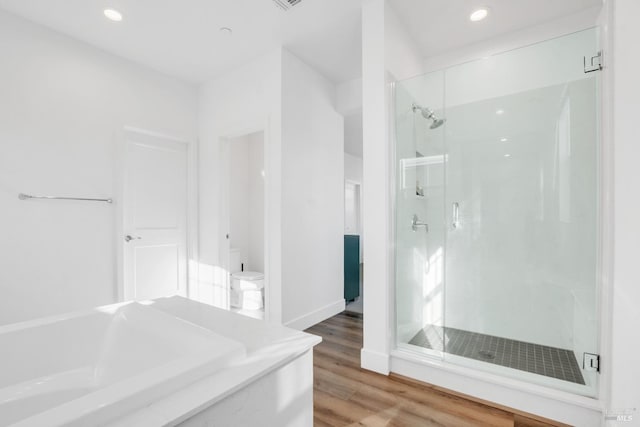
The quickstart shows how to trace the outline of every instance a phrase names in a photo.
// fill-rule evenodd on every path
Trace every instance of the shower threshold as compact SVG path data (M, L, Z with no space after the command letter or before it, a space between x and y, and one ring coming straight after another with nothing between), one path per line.
M409 344L472 359L562 380L578 384L586 385L573 351L467 331L453 328L431 325L427 325L410 340Z

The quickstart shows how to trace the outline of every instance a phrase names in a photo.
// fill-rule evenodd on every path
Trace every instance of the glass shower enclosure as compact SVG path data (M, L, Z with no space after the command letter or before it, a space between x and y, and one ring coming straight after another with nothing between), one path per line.
M587 396L597 395L599 339L599 162L599 72L585 72L583 57L592 58L598 51L597 29L591 29L399 82L395 86L395 249L396 346L398 350L445 361Z

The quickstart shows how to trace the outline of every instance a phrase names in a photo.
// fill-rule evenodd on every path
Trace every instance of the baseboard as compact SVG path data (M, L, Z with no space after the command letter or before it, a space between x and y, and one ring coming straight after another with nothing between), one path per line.
M447 365L440 362L428 363L424 360L414 361L407 357L401 357L393 355L390 362L392 371L397 374L458 393L485 401L528 414L534 415L566 424L588 427L597 427L602 425L602 415L601 402L590 398L572 395L564 392L552 390L542 393L543 387L528 385L529 390L523 390L519 384L515 381L503 378L491 379L492 375L475 372L471 372L465 368Z
M390 358L388 354L387 354L365 349L361 349L361 367L364 369L379 373L387 376L390 372Z
M341 299L312 312L299 317L283 324L286 326L298 330L304 330L312 326L338 314L345 310L345 300Z

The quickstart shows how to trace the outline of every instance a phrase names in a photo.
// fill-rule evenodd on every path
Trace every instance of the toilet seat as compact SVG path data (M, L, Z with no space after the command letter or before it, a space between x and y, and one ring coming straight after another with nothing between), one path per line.
M247 271L244 271L240 272L232 273L232 277L241 280L260 280L264 279L264 273L258 272Z

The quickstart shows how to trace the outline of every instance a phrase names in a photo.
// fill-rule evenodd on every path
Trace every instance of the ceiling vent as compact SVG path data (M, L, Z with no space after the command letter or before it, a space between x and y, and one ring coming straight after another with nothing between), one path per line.
M276 5L281 9L286 11L300 3L303 0L273 0Z

